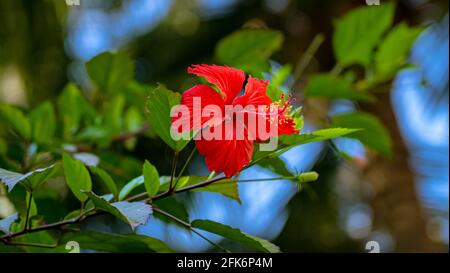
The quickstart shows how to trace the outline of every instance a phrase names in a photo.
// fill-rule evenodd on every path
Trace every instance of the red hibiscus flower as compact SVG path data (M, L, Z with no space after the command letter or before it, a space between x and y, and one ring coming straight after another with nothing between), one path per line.
M194 65L188 68L188 73L205 77L206 81L216 86L218 91L208 85L202 84L193 86L182 94L181 104L187 107L190 113L189 117L173 117L172 122L179 120L186 123L188 130L203 130L207 127L212 131L220 129L222 138L212 139L196 138L195 142L198 150L206 159L206 163L210 171L223 172L228 177L235 175L250 162L254 148L254 141L259 142L267 140L271 136L285 134L294 134L299 132L295 127L295 123L290 114L291 107L290 102L282 97L280 101L274 102L265 94L268 81L261 80L248 76L243 95L239 95L243 87L245 79L245 73L240 70L226 66L208 65ZM263 115L263 119L268 127L276 121L277 129L275 133L262 135L253 129L249 129L249 117L253 114L259 116ZM262 107L263 111L255 112L247 112L245 117L238 120L232 115L226 115L226 106L239 106L244 108L248 106ZM192 118L206 108L209 104L221 110L222 115L218 117L204 116L198 119ZM195 100L201 99L201 109L196 109Z

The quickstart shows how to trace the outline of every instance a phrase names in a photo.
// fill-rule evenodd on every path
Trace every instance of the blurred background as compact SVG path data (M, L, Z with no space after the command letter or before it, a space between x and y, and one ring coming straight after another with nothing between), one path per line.
M301 100L309 74L331 70L335 62L331 45L333 21L354 8L365 5L365 0L334 1L330 0L122 0L8 0L0 2L0 101L23 107L32 107L47 99L54 101L70 80L88 91L91 85L83 64L98 54L108 51L123 51L134 59L135 79L140 83L151 86L158 82L163 83L171 89L181 92L199 81L186 73L186 67L196 63L212 63L216 43L224 36L242 27L259 27L279 30L286 36L282 48L272 59L272 70L278 70L281 64L297 64L317 33L323 33L326 39L315 55L300 81L287 81L286 88L292 91L304 105L305 131L317 129L318 112L329 116L362 108L378 116L389 130L393 139L394 159L390 161L372 155L356 140L340 139L330 142L308 144L289 151L281 157L290 171L315 170L320 173L319 181L306 186L296 195L297 187L288 181L239 184L242 204L213 193L202 192L183 196L191 219L207 218L237 227L248 233L272 240L285 252L366 252L366 242L377 241L382 252L405 251L448 251L449 235L449 107L448 103L449 43L448 1L408 0L397 1L395 22L405 21L410 24L427 26L426 31L416 40L409 58L411 66L401 71L389 87L392 91L378 94L379 104L358 106L351 101L340 100L328 105ZM176 225L154 218L137 232L161 238L178 251L209 251L210 245ZM172 155L161 141L151 138L140 138L135 149L126 153L139 163L148 158L163 174L169 174ZM261 178L274 176L269 170L256 166L241 173L242 178ZM201 157L196 157L188 171L194 174L208 174ZM35 200L50 211L54 205L48 196L37 196ZM0 216L8 215L11 204L0 198ZM114 229L99 222L91 222L92 227ZM209 238L218 241L218 237L208 234ZM230 245L231 249L239 251L238 246ZM65 211L57 211L55 215L64 215ZM136 163L131 160L123 163L130 165Z

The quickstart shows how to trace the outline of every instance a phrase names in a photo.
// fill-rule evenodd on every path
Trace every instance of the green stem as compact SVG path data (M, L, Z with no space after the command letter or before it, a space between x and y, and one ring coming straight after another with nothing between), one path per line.
M168 192L173 191L173 186L172 188L174 177L175 177L177 161L178 157L178 152L175 152L174 157L172 163L171 177L170 180L169 188Z
M214 171L212 171L209 175L207 179L208 180L210 180L215 176L216 172Z
M332 74L336 76L337 76L342 72L343 68L339 63L336 63L336 64L330 72Z
M193 232L212 245L220 250L224 252L230 252L219 245L213 242L201 234L197 231L192 228L191 224L188 223L171 214L156 207L153 207L153 211L158 213L180 224L184 227L188 229Z
M27 207L26 216L25 221L24 230L28 230L29 229L28 225L29 221L29 217L31 208L32 198L33 196L32 191L29 191L29 197Z
M6 241L5 243L6 245L21 246L35 247L48 248L53 248L57 247L57 244L49 245L48 244L34 243L17 242L11 241Z
M179 180L183 174L188 165L190 161L194 155L196 150L196 147L194 147L188 157L180 171L175 181L174 187L175 189L177 185Z
M320 46L324 41L326 37L322 34L317 34L307 49L298 63L294 73L294 82L297 82L301 77L313 58Z

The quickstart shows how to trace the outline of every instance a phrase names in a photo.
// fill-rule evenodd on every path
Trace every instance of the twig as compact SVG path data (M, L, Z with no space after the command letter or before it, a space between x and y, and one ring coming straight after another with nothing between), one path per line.
M310 63L312 59L322 43L324 42L325 38L326 37L322 34L317 34L299 61L294 72L294 81L297 82L300 78Z
M177 162L178 156L178 152L175 152L174 157L172 162L171 179L170 177L169 191L171 191L174 189L172 188L174 177L175 177Z
M212 241L210 240L194 229L193 228L190 223L188 223L169 213L158 208L154 207L153 206L153 211L159 213L172 220L179 223L180 224L184 227L188 229L215 247L224 252L229 252L229 251Z
M54 248L58 246L58 244L52 244L52 245L37 243L29 243L21 242L7 241L3 241L6 245L21 246L37 247L46 248Z
M28 225L30 212L31 208L32 199L33 195L31 190L29 193L29 197L27 207L26 216L25 221L24 230L28 230L29 229Z
M37 232L45 230L60 229L66 225L78 223L88 218L104 214L104 212L100 211L95 211L95 209L91 209L84 212L84 213L77 217L71 219L40 226L31 229L23 230L18 232L5 235L0 237L0 241L4 242L8 242L12 238L26 234L31 233ZM154 201L170 196L174 194L185 192L194 189L207 186L215 182L226 178L223 174L211 180L207 180L194 185L188 186L177 190L169 191L164 192L151 198L147 199L147 201ZM138 199L139 194L128 199L129 201Z
M175 181L174 189L177 185L179 181L179 180L183 174L189 163L196 151L196 148L195 145L188 157L186 161L180 171Z
M93 209L85 211L86 212L81 215L77 217L67 220L57 222L45 225L43 225L33 228L29 229L25 229L21 231L15 233L11 233L0 237L0 240L6 243L7 242L11 239L20 235L32 233L46 230L57 229L69 224L74 224L79 222L89 217L95 216L100 214L100 212L97 212L93 214L89 215L86 215L90 212L92 212L95 210Z

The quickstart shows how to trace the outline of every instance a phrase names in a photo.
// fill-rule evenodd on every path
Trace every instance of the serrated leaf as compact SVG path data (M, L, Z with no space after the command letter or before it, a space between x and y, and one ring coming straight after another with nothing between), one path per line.
M371 114L362 112L351 112L353 113L348 113L337 115L332 118L332 124L335 126L344 126L358 128L362 130L347 135L346 137L358 139L360 141L365 145L373 149L386 157L390 157L392 152L392 141L389 132L382 123L377 117Z
M102 92L111 92L109 93L117 92L124 88L128 82L132 80L134 72L134 66L132 60L122 53L116 53L106 52L96 56L85 65L90 78Z
M236 228L209 220L194 220L191 224L193 228L197 228L206 231L223 236L224 237L233 241L239 242L247 246L262 252L275 253L280 252L280 249L275 245L265 239L259 238L243 232Z
M18 213L15 213L5 218L0 220L0 231L4 232L5 234L9 234L10 232L10 228L13 223L18 219Z
M190 140L179 140L177 141L173 139L170 133L171 123L171 117L170 115L172 107L180 104L181 96L180 94L169 90L163 85L159 85L155 89L151 91L147 102L148 118L150 124L152 128L161 139L167 144L175 151L179 152L188 144Z
M278 31L258 29L245 29L234 32L222 39L217 45L215 54L219 61L227 65L238 68L258 76L263 71L269 70L268 59L271 55L281 47L283 40L283 35Z
M408 53L413 43L423 30L421 27L410 27L405 23L400 23L391 30L380 45L375 55L375 76L378 81L382 81L393 77L399 68L406 64Z
M333 44L335 55L338 61L342 66L346 66L354 64L360 64L366 66L370 65L373 55L373 51L383 35L392 24L395 8L394 4L390 3L383 3L382 5L374 6L369 6L363 7L353 10L335 22L335 31L333 37Z
M100 179L105 185L108 189L113 195L113 196L117 198L119 194L117 187L115 183L111 177L107 172L102 169L98 167L93 166L89 166L90 171L100 178Z
M22 111L10 105L2 104L0 104L0 118L1 118L7 122L9 126L11 126L19 135L25 139L30 139L31 131L31 126L29 121Z
M91 178L88 171L85 166L81 161L74 159L70 156L66 154L63 154L63 164L66 181L69 187L76 198L82 202L86 201L88 197L84 192L89 192L92 187L92 183Z
M158 239L143 235L131 234L126 235L107 233L89 230L84 231L71 232L64 234L60 242L65 245L68 241L75 241L79 243L81 249L84 249L116 253L141 253L154 252L169 253L173 252L166 244Z
M330 99L345 99L367 101L371 101L375 98L366 92L358 91L353 87L351 82L346 79L334 75L328 74L316 74L310 79L306 88L305 95L309 97L322 97Z
M138 226L146 223L149 217L152 212L151 206L143 202L134 202L122 201L118 202L110 203L103 198L98 196L92 192L86 192L86 193L94 204L95 207L99 209L107 212L113 215L124 222L130 225L133 230Z
M25 186L30 187L28 188L34 189L40 186L44 182L51 177L58 173L59 164L54 164L47 167L35 169L25 174L18 173L10 171L0 168L0 182L4 183L7 187L10 192L19 182L23 182Z
M159 179L159 175L157 169L151 164L146 160L143 166L144 185L149 196L150 197L151 197L155 196L158 192L160 184Z

